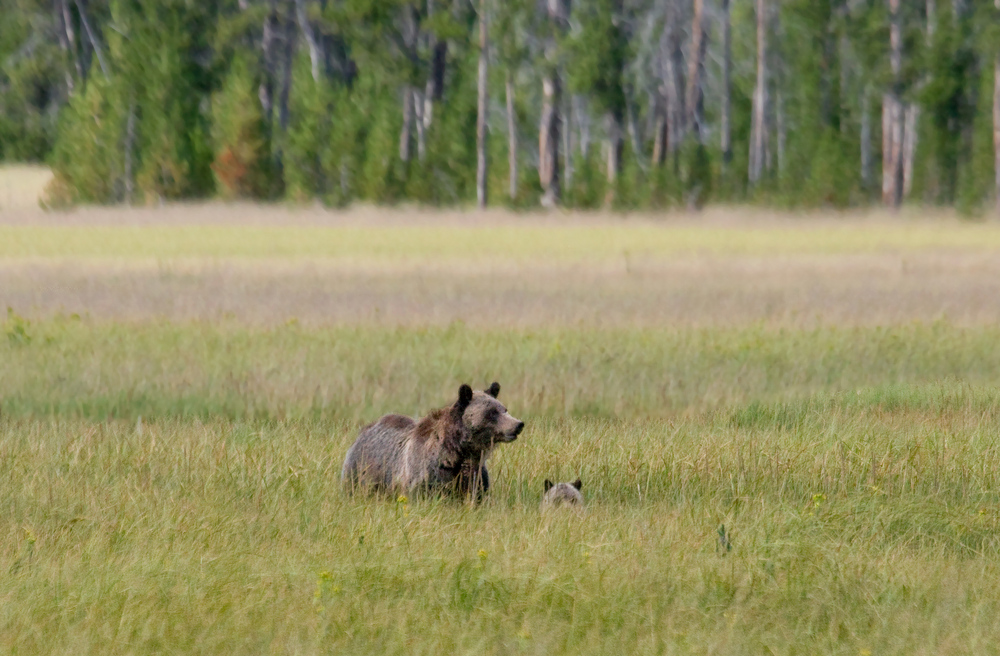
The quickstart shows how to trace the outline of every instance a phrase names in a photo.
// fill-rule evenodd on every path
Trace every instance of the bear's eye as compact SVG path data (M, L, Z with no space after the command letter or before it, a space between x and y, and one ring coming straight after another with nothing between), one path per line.
M496 407L492 407L487 410L485 418L487 422L494 422L498 419L499 415L499 411Z

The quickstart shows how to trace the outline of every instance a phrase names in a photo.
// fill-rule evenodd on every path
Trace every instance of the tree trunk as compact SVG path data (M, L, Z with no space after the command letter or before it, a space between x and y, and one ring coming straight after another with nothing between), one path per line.
M688 75L686 116L685 123L694 133L696 139L701 143L701 128L703 108L702 75L704 67L704 62L708 41L703 22L703 6L704 0L693 0L693 16L692 20L690 58Z
M993 109L993 135L995 154L995 188L997 208L998 213L1000 213L1000 54L996 54L994 64L994 86ZM997 9L1000 9L1000 0L996 0Z
M325 60L325 55L323 51L323 45L321 41L317 39L315 32L308 18L307 7L307 0L295 0L296 8L296 16L298 24L307 44L309 52L311 64L311 71L314 81L319 82L321 73L321 65Z
M721 146L723 157L723 168L727 168L732 159L731 124L731 81L732 59L730 9L730 0L722 0L723 42L723 66L721 124L720 128L721 136Z
M79 12L80 19L92 48L96 54L102 73L107 80L110 76L110 73L101 51L100 44L89 22L86 12L86 0L76 0L76 4Z
M683 66L682 31L677 0L671 0L668 5L667 20L664 28L665 48L663 71L665 75L664 85L666 100L669 152L676 153L684 136L685 128L685 90Z
M775 131L777 138L776 158L777 170L779 178L785 174L787 133L787 123L785 114L784 97L780 87L774 91L774 107ZM768 168L771 168L770 160L767 158Z
M900 0L889 0L890 18L890 66L893 77L892 90L883 96L883 203L893 208L898 208L902 201L904 160L903 154L904 126L904 110L901 98L902 32L900 13Z
M903 182L902 194L904 198L909 197L912 188L914 164L918 141L917 127L919 116L919 107L914 104L906 104L903 109L904 114L902 150L903 164L902 178Z
M57 34L61 49L65 52L70 59L76 72L76 78L68 67L65 72L65 79L67 87L67 94L71 96L75 89L76 80L83 80L82 64L76 47L75 34L72 24L72 17L69 9L68 0L56 0L54 7L54 16Z
M666 160L666 155L668 148L668 129L665 105L665 101L661 98L657 100L656 111L656 116L653 133L653 148L651 161L654 166L662 166Z
M551 37L545 47L545 72L543 76L543 101L539 140L539 172L540 182L543 190L542 205L546 207L553 207L559 203L561 196L559 164L560 131L562 127L560 112L562 104L561 82L556 59L556 43ZM553 31L564 32L568 26L568 18L569 8L567 0L545 0L547 15Z
M626 129L632 149L633 155L639 162L643 162L643 137L640 133L639 123L636 113L636 107L633 101L631 89L625 89L625 96L626 124Z
M400 136L399 156L401 161L406 162L410 161L412 154L411 137L413 113L413 103L414 93L411 85L404 85L403 89L402 108L402 124Z
M263 73L258 92L259 99L264 113L266 124L270 130L273 113L273 95L275 74L274 55L274 45L277 38L277 0L269 0L269 10L264 20L261 45L262 49Z
M292 66L294 61L296 40L297 35L294 23L289 17L285 22L283 33L283 45L281 66L279 82L278 109L279 127L282 133L286 131L289 123L289 101L292 78Z
M426 156L426 137L427 125L425 122L425 113L427 106L424 95L418 87L411 87L413 96L412 103L414 118L414 122L416 129L417 151L418 161L423 162Z
M446 40L440 39L432 34L430 47L431 51L430 69L423 98L423 108L418 112L422 117L423 128L429 129L432 123L434 111L434 103L441 100L443 92L448 45ZM435 3L431 0L427 1L427 20L431 18L435 12Z
M513 80L509 69L506 75L505 85L507 112L508 136L509 193L509 197L512 201L516 200L518 194L517 147L517 135Z
M477 203L480 208L485 208L487 204L487 123L488 101L488 29L487 0L480 0L479 16L480 30L480 52L478 72L477 156Z
M561 100L560 81L557 73L551 71L543 80L543 102L539 146L539 171L540 181L543 191L541 202L544 207L553 207L557 205L560 199L560 183L558 167L559 153L558 154L561 122L558 109Z
M613 188L621 168L621 163L624 141L622 133L622 115L612 112L607 114L606 120L607 122L607 179L609 184L608 199L612 198L614 192Z
M573 96L574 113L579 133L579 150L581 155L581 159L585 161L589 158L589 150L591 141L590 124L590 115L583 99L579 96Z
M894 209L901 205L904 179L904 157L905 109L902 103L895 94L884 94L883 101L883 203Z
M766 118L767 110L767 11L766 0L756 0L757 38L757 79L753 99L753 108L748 178L751 185L755 185L761 180L765 163L765 156L767 141L767 122Z
M861 111L860 149L861 165L861 175L863 186L867 189L871 189L872 175L871 132L871 96L870 89L866 87L862 92Z
M124 199L127 205L131 206L133 202L134 184L133 159L133 154L135 138L135 131L136 109L134 99L130 104L127 118L124 148L124 191L125 195Z
M571 94L564 94L563 98L564 100L561 113L563 118L562 135L563 183L564 188L568 189L572 188L574 169L572 136L573 126L573 98Z

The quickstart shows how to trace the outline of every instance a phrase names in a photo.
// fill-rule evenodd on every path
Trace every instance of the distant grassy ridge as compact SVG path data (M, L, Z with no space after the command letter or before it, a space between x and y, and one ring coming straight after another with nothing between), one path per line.
M511 406L533 416L662 417L747 403L793 403L773 416L750 411L738 421L796 424L809 409L793 404L818 394L835 394L867 387L937 384L943 381L992 386L1000 383L1000 326L959 327L943 322L876 328L771 329L759 326L721 329L641 329L551 328L492 330L455 324L445 327L395 328L373 325L309 328L292 323L274 329L250 328L236 324L106 323L66 317L31 323L12 314L0 326L0 407L10 415L109 417L159 417L288 419L310 417L362 422L390 411L418 413L449 401L462 381L482 387L498 379Z
M535 262L548 260L558 262L603 261L628 257L642 259L689 255L784 255L958 250L982 252L1000 250L1000 225L947 222L884 223L810 224L804 220L801 226L780 225L705 227L621 221L614 224L546 224L378 226L220 226L216 225L164 226L0 226L0 258L144 258L163 259L196 258L312 258L391 261Z

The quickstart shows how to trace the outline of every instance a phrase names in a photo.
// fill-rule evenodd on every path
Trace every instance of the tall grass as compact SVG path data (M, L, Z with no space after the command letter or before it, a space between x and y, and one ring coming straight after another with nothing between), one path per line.
M398 328L359 325L316 329L292 323L273 329L249 328L235 324L105 323L67 317L32 323L11 314L0 330L0 407L10 415L62 415L102 419L112 417L258 418L262 419L315 418L361 422L391 411L415 414L449 401L463 381L481 387L500 380L506 401L534 416L661 417L744 402L800 399L814 394L901 383L923 383L949 379L979 384L1000 382L1000 327L958 327L942 322L886 328L769 329L761 326L724 329L596 329L587 327L491 330L455 324L446 327Z
M1000 490L998 328L916 324L888 329L543 330L395 329L372 327L250 329L227 324L107 324L67 318L31 324L11 314L0 337L0 648L9 653L366 654L486 653L933 654L994 653L1000 637ZM500 398L529 425L517 442L499 446L491 464L495 487L481 506L430 498L377 500L343 494L339 467L360 423L389 410L417 414L450 401L461 381L483 386L495 378L504 385ZM570 480L581 476L588 505L583 513L539 513L543 479ZM733 548L727 552L716 540L723 523Z

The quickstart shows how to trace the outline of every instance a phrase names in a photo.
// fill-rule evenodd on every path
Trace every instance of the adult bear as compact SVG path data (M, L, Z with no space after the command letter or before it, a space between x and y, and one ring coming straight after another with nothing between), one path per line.
M489 489L489 480L486 462L495 444L514 441L524 428L524 422L510 415L505 406L497 400L501 385L494 382L486 391L474 391L467 384L460 387L457 400L453 405L433 411L419 420L395 414L386 415L374 423L363 428L345 457L341 479L350 491L359 488L383 491L405 491L428 490L480 496Z

